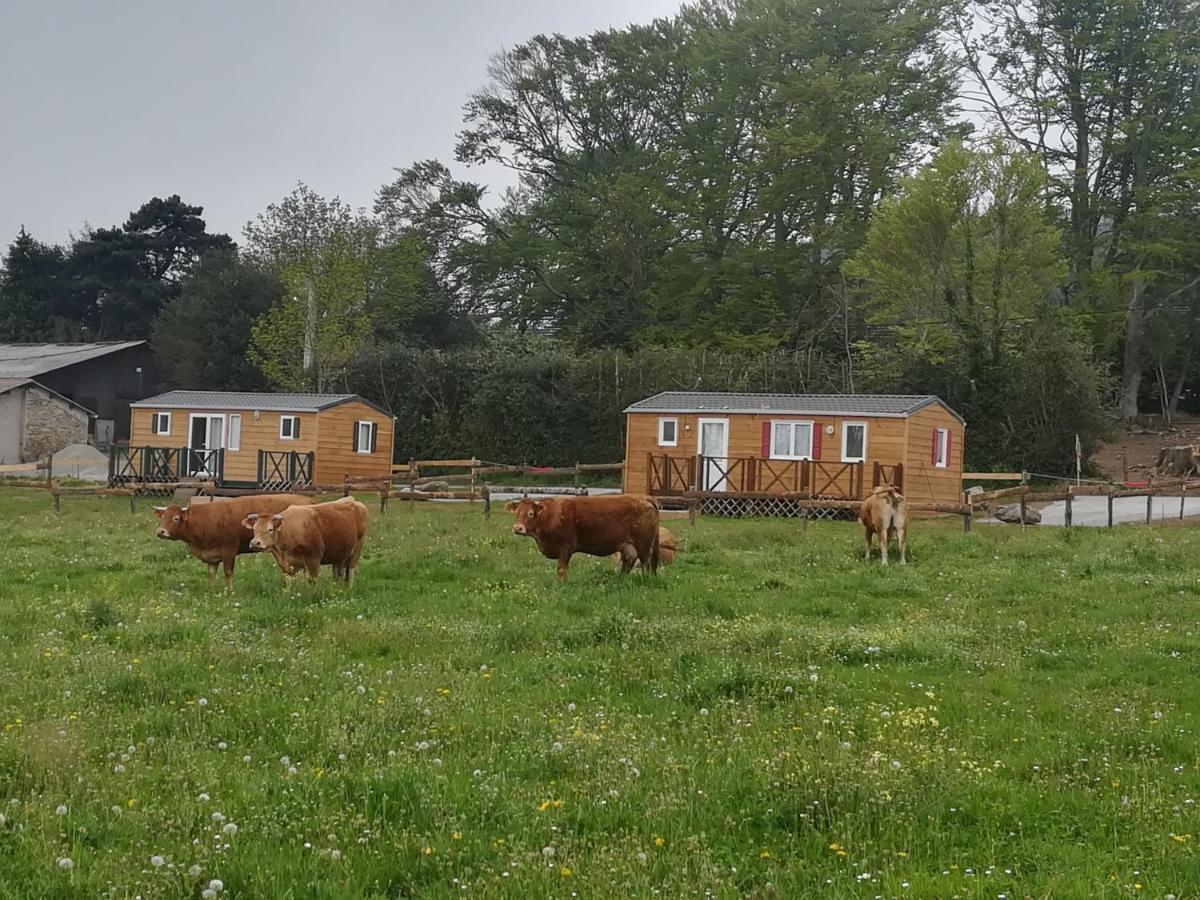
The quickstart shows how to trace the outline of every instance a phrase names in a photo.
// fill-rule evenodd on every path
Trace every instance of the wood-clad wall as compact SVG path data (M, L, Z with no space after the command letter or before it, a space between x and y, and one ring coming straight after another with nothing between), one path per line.
M741 413L713 414L681 413L677 414L631 413L627 415L626 455L623 488L627 493L645 493L648 489L647 454L687 457L697 454L698 421L703 418L727 419L729 423L729 457L762 457L762 425L766 421L810 421L821 431L819 460L837 465L842 459L843 423L860 422L867 424L864 482L869 491L875 461L888 466L904 463L906 495L916 487L913 477L922 479L916 499L953 502L961 496L963 429L961 423L940 404L934 404L907 418L878 417L766 415ZM934 426L951 428L951 466L926 475L930 468L932 430ZM658 422L661 417L678 419L678 446L658 447Z
M324 410L320 413L316 448L314 480L321 484L334 484L340 482L347 476L354 478L390 478L394 435L393 421L391 417L360 401L352 401ZM354 448L354 429L358 421L372 421L378 428L375 453L356 452Z
M134 408L132 412L130 445L177 448L190 444L190 415L225 415L225 442L228 443L228 417L232 414L242 415L239 450L225 450L224 478L229 481L256 482L258 478L258 450L314 453L314 482L334 485L348 475L354 478L381 478L390 476L394 431L391 417L360 401L350 401L315 413L262 410ZM356 453L353 448L355 423L364 420L375 422L378 429L375 453ZM292 415L300 419L299 439L280 439L280 417ZM171 412L170 434L151 433L152 415L161 412Z
M945 502L960 502L962 497L964 430L963 424L938 403L919 410L908 421L908 439L905 469L905 497L916 502L934 501ZM935 428L946 428L950 436L949 458L946 468L936 468L933 463L933 433Z

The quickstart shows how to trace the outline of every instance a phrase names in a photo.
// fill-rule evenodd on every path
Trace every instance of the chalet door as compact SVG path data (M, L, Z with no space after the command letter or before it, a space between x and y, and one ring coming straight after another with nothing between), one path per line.
M728 491L730 486L727 474L729 469L728 448L728 437L729 423L727 419L706 419L702 418L697 421L698 432L698 453L701 457L700 489L707 491Z
M216 469L216 452L224 447L224 424L225 420L223 415L191 414L189 425L189 433L188 474L192 476L212 475Z

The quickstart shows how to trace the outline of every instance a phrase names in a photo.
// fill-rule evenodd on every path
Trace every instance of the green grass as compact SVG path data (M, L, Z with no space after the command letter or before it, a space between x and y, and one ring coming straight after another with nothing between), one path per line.
M965 536L956 522L915 522L910 567L865 566L854 526L773 521L674 523L688 551L659 578L618 578L610 561L578 557L566 587L500 512L487 522L476 508L397 504L375 521L352 595L323 575L317 588L286 595L270 558L242 558L232 597L206 591L204 568L178 544L156 541L147 504L132 516L125 500L65 498L58 516L44 492L0 491L0 897L195 898L216 877L229 897L581 896L936 897L1189 897L1200 891L1200 634L1200 530L1180 527L1079 531L979 528Z

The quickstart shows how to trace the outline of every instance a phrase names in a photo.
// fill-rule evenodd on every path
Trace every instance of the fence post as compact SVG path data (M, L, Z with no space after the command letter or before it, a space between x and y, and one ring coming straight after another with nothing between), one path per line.
M61 512L60 505L60 492L56 490L53 491L54 509L56 513Z
M52 487L53 479L53 456L51 453L46 459L46 468L47 474L46 479L48 488Z
M414 512L416 507L415 491L416 473L415 458L410 458L409 467L409 504L410 512Z
M575 464L574 483L575 487L579 487L581 483L581 475L580 464L578 459Z
M350 494L350 489L349 474L345 474L343 480L343 492L342 496L347 498Z
M688 511L689 525L694 525L696 520L698 509L698 501L694 498L689 498L687 502L688 504Z
M1180 521L1184 519L1187 484L1185 483L1181 488L1180 500L1179 517Z
M490 487L485 483L482 490L483 498L483 510L485 518L490 519L491 511L491 506Z
M131 490L129 495L130 501L130 510L131 514L136 513L136 506L135 502L136 498L136 490Z
M1022 531L1024 531L1026 527L1027 511L1027 496L1025 492L1020 493L1020 523Z
M1152 508L1153 494L1148 492L1146 499L1146 524L1151 524L1153 511Z
M1068 528L1072 527L1073 521L1073 506L1072 502L1073 498L1072 492L1068 489L1065 504L1065 526Z
M963 522L963 530L965 534L971 532L972 516L972 509L969 502L969 498L967 493L963 492L962 498L964 507Z
M1107 496L1107 528L1111 529L1113 526L1113 517L1114 497L1111 489Z
M390 490L390 482L385 482L380 489L380 514L386 514L387 506Z

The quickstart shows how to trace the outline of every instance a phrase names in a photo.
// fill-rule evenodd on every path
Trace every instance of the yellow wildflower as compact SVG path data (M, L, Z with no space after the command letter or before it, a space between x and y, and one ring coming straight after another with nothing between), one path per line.
M664 846L666 842L664 838L660 836L656 836L654 839L654 845L660 848Z
M560 868L560 875L565 878L569 878L572 874L572 870L568 866L564 866Z

